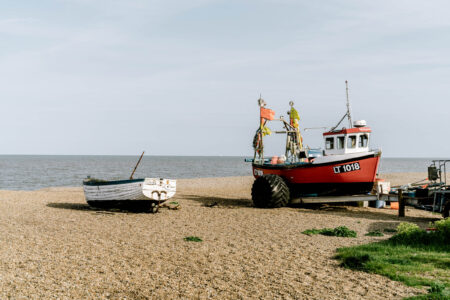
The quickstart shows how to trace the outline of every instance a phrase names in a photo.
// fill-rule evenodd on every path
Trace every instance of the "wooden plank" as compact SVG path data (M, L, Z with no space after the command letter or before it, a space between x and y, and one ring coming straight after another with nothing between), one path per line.
M114 200L144 200L148 199L142 192L142 188L143 182L132 182L134 183L129 183L113 185L100 185L98 186L84 185L84 190L85 196L87 201Z

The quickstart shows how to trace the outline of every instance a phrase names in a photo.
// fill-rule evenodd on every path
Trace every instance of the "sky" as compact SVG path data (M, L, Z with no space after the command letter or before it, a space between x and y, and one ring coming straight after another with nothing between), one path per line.
M450 3L446 1L387 0L307 1L276 0L238 1L193 0L189 1L157 0L27 0L21 1L0 1L0 154L138 155L144 149L148 155L202 155L251 156L253 135L258 126L257 98L261 95L277 115L286 115L291 99L301 116L300 128L334 126L346 112L345 80L349 80L349 94L353 119L364 119L372 129L372 147L381 149L385 157L450 157ZM323 147L322 130L303 131L305 145ZM268 152L275 154L283 154L283 136L267 138ZM280 125L270 124L272 131Z

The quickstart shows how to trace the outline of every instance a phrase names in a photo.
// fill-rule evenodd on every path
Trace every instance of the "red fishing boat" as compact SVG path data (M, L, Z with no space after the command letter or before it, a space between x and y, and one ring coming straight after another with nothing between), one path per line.
M255 136L253 145L255 150L255 154L252 160L253 174L256 179L252 187L252 198L256 207L281 207L289 203L292 199L307 196L320 196L365 194L372 190L375 180L381 152L377 150L371 150L369 146L371 131L364 120L352 122L348 97L348 85L347 88L347 112L337 125L323 133L325 149L318 152L303 146L302 139L298 125L299 117L297 112L290 101L289 123L281 117L275 120L273 111L264 107L266 103L260 98L258 102L260 107L261 121ZM279 157L264 158L263 137L271 133L267 126L269 121L281 121L284 130L274 132L287 135L285 156ZM349 128L337 128L347 116L349 123Z

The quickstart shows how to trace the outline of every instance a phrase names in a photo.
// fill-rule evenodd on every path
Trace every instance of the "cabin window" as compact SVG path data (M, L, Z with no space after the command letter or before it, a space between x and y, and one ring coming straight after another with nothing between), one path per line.
M326 145L326 150L330 150L334 149L334 138L332 137L330 138L326 138L325 142L326 141L326 143L325 143Z
M354 135L350 136L349 136L347 140L347 148L356 148L356 136Z
M368 145L368 135L366 134L362 134L361 136L360 134L359 141L359 147L362 148L366 148Z
M341 137L337 137L337 149L344 149L345 143L345 137L343 136Z

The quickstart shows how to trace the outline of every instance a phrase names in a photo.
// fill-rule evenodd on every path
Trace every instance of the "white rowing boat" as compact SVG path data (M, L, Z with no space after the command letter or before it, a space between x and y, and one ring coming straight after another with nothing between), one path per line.
M176 192L176 180L171 179L153 178L148 178L124 180L108 181L88 178L83 181L83 186L86 200L88 204L94 207L122 207L143 210L150 210L155 213L159 204L173 197Z

